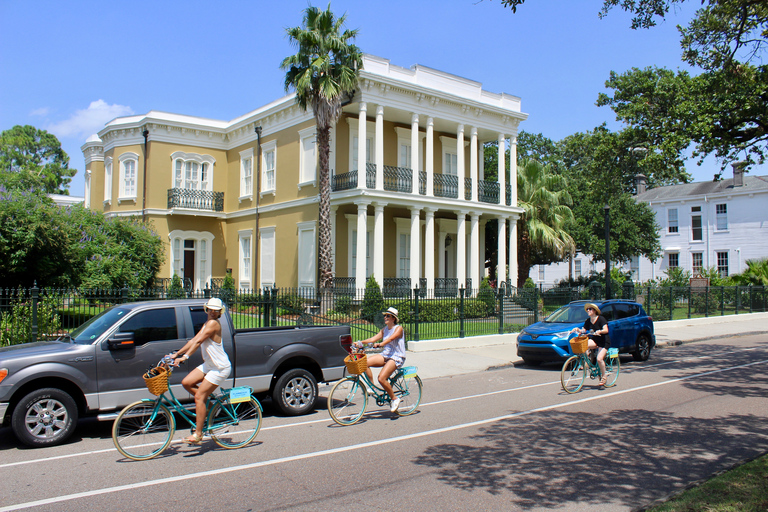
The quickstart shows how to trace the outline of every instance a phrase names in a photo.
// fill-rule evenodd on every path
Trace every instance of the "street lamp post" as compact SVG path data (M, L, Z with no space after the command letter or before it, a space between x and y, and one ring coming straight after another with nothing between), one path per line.
M605 216L605 246L606 278L605 291L606 299L611 299L611 275L610 277L611 270L610 263L611 259L610 252L610 206L606 204L604 208Z

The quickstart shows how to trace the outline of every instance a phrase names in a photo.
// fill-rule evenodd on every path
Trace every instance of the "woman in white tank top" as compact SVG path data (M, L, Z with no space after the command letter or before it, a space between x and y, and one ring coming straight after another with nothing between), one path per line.
M212 392L225 381L231 371L231 363L222 345L220 318L223 311L223 304L219 298L211 298L204 307L208 315L208 319L198 333L181 349L174 354L174 365L178 366L179 362L186 360L200 347L203 357L204 363L192 370L182 381L183 387L194 396L196 408L196 428L194 434L184 439L186 443L200 445L202 440L202 434L207 408L207 401Z

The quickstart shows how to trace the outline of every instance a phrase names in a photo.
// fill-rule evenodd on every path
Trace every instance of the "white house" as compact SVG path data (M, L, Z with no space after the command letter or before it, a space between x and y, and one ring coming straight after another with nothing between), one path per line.
M664 277L670 267L680 267L696 275L702 268L716 267L723 276L741 273L745 270L747 260L768 257L768 176L746 176L740 164L733 164L734 178L715 182L698 182L660 187L645 191L644 179L639 181L636 200L647 203L655 213L663 256L654 263L643 257L637 257L622 265L623 270L631 271L636 283ZM533 266L529 275L536 284L552 285L569 276L569 262ZM588 275L591 270L602 272L605 264L591 262L589 255L577 254L573 262L573 276Z

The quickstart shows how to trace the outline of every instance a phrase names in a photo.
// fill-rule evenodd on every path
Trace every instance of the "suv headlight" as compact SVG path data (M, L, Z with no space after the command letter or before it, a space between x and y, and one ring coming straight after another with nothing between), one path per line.
M568 339L568 336L569 338L571 332L569 331L563 331L561 332L556 333L552 336L556 339Z

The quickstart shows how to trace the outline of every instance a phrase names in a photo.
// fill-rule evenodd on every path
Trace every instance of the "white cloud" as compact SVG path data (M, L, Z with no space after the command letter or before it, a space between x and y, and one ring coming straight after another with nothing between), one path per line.
M36 116L43 117L47 116L50 110L48 107L41 107L30 112L31 117L32 116Z
M84 139L102 129L106 123L117 117L125 116L134 114L134 112L130 107L121 105L110 105L100 99L91 103L87 109L77 110L70 118L58 123L49 124L47 130L60 138L65 137L77 137Z

